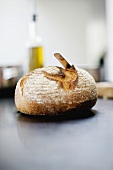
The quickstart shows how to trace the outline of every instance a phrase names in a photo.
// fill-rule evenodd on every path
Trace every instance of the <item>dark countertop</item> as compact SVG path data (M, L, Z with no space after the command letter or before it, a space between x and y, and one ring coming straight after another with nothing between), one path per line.
M76 116L64 117L51 118L35 117L26 116L17 112L14 103L13 99L4 99L0 101L0 170L113 170L113 100L107 100L99 99L95 107L93 107L93 111L81 113L76 113ZM84 114L84 116L81 115Z

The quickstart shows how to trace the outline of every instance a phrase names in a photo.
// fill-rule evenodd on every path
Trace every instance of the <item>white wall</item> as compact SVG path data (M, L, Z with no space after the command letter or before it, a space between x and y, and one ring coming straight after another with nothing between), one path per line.
M63 1L57 0L58 1L52 0L45 0L47 1L38 0L39 15L40 31L41 35L43 38L45 45L45 49L46 59L45 61L46 65L52 64L54 62L54 58L53 57L50 62L49 58L54 55L52 54L55 52L60 52L65 56L68 58L71 63L82 64L97 64L98 60L98 59L103 52L103 49L105 45L105 1L103 0L69 0L61 0ZM91 25L94 25L96 29L90 29ZM95 38L94 34L96 35L96 40ZM91 33L90 35L88 34ZM98 39L100 38L101 40Z
M88 39L87 33L90 29L89 30L91 23L96 23L97 28L100 22L104 23L105 21L104 0L56 0L37 0L38 4L37 6L39 17L38 16L39 26L39 32L43 39L44 45L45 65L53 65L58 64L57 60L53 56L54 52L59 52L67 58L70 63L81 64L92 64L92 62L98 62L93 59L97 56L97 59L99 54L93 55L92 51L93 45L91 47L90 44L91 42L95 43L96 40L91 36ZM25 42L28 37L28 23L30 19L30 4L31 4L30 0L0 0L0 65L4 64L9 64L16 63L16 64L25 62L26 51L25 46ZM95 31L93 29L93 34ZM102 35L104 36L104 32Z
M107 50L108 48L107 55L107 68L106 70L107 74L106 79L109 81L113 82L113 1L111 0L106 0L106 12L107 28Z
M53 63L55 59L53 58L49 59L53 54L55 52L59 52L65 56L70 62L75 63L84 63L86 60L86 54L85 33L86 23L88 22L90 10L88 2L86 1L62 0L54 1L50 0L44 1L39 0L39 18L41 30L40 32L42 36L45 43L45 52L47 55L46 61L46 65L51 64Z
M22 63L24 58L26 55L25 46L25 42L28 37L28 29L29 17L30 5L30 1L28 0L0 0L0 66L3 65L21 64Z

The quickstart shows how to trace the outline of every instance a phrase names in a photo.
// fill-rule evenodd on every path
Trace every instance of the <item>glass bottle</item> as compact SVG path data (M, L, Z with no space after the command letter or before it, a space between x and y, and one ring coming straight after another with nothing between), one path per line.
M31 40L27 41L28 52L29 60L29 71L31 71L37 68L39 68L43 67L43 51L42 40L40 36L37 36L37 24L36 20L37 22L36 18L37 20L36 16L37 18L36 14L33 14L32 16L32 20L30 24L29 31L29 35L30 39Z

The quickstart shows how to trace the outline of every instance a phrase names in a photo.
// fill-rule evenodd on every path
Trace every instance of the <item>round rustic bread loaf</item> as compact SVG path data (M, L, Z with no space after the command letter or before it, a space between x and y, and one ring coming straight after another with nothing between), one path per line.
M89 73L82 69L76 68L77 77L76 78L76 82L73 88L63 88L64 86L59 85L58 80L53 79L50 77L46 75L46 73L53 76L54 78L54 75L58 75L64 77L61 75L61 67L52 66L44 68L36 69L23 77L18 81L15 91L15 103L17 110L23 113L33 115L52 115L64 113L64 115L67 111L74 110L84 110L91 109L95 104L97 100L97 93L96 86L95 82L93 78Z

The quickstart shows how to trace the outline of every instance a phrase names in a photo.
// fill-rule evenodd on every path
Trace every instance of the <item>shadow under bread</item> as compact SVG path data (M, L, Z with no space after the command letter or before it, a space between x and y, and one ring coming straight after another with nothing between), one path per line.
M81 120L83 119L90 118L96 115L97 113L97 111L92 109L91 110L75 111L76 110L67 111L67 112L54 115L30 115L24 114L20 112L17 111L18 117L18 121L25 122L29 122L33 123L34 121L34 123L39 122L61 122L68 121L72 120L70 121L81 119Z

